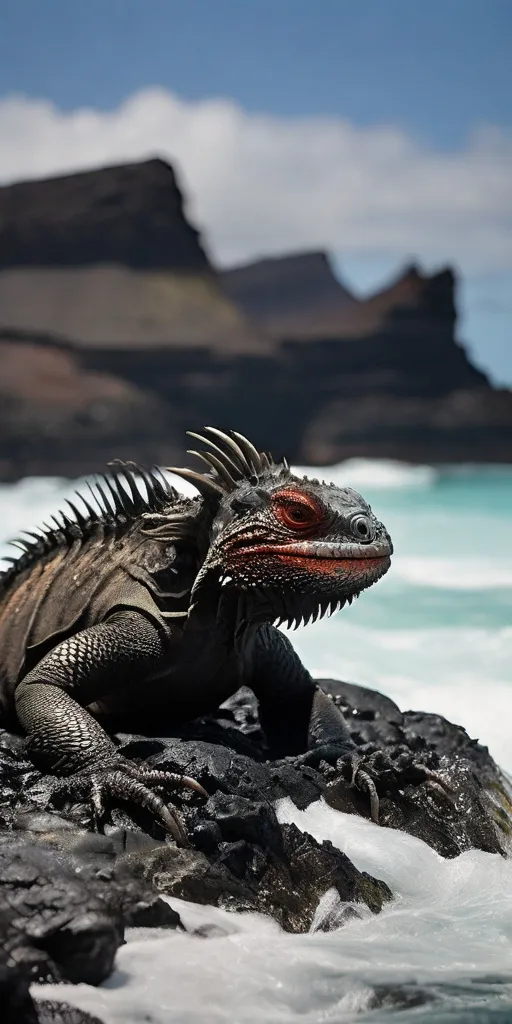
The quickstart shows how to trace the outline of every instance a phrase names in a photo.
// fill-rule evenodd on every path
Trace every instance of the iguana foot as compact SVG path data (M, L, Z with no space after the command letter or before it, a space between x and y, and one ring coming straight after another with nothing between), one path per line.
M52 800L62 795L77 799L85 798L91 802L95 828L100 832L105 815L105 804L114 802L127 803L147 810L158 820L180 845L188 847L189 841L180 813L174 808L170 809L161 797L152 790L151 786L163 789L175 788L179 786L191 789L207 798L208 794L198 782L190 777L170 772L148 769L123 759L109 764L99 764L88 769L84 769L60 781L52 794Z
M379 793L399 792L409 785L426 783L431 792L435 792L453 805L453 790L440 774L431 768L425 761L431 760L431 755L414 755L407 749L397 747L389 753L369 745L340 755L340 748L333 744L319 745L299 758L302 763L317 766L323 760L333 765L350 785L369 794L371 819L378 825L380 804Z
M336 763L336 767L351 786L367 792L370 799L370 812L372 821L378 825L380 804L379 793L389 793L401 791L408 785L426 783L429 789L452 803L452 789L439 774L408 751L399 753L395 756L381 750L370 753L356 751L339 759Z

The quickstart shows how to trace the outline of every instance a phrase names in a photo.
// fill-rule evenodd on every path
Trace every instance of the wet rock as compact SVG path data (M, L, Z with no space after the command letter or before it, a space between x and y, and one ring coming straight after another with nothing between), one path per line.
M297 932L310 931L318 906L328 889L336 889L341 902L346 904L361 903L377 914L392 895L386 884L356 869L348 857L327 841L320 844L309 835L302 832L293 824L286 824L282 826L283 856L269 855L261 875L255 880L258 902L268 908L286 930Z
M377 691L336 680L321 680L320 684L331 695L346 717L353 740L363 748L368 745L391 751L401 750L421 754L452 788L452 801L444 799L425 783L409 785L400 793L394 792L381 798L380 819L382 825L403 830L423 840L444 857L455 857L466 850L477 849L494 853L506 853L511 846L512 808L510 789L505 778L486 747L470 737L464 729L440 716L421 712L401 712L396 704ZM345 811L349 811L350 793L331 773L331 781L327 783L325 798L332 806ZM365 815L364 804L357 795L358 813Z
M29 980L28 976L19 965L9 961L7 955L4 950L0 948L0 1005L2 1009L2 1024L38 1024L38 1015L35 1006L29 991ZM0 935L3 931L6 925L0 912Z
M287 931L304 932L310 930L319 903L328 889L335 889L342 904L361 903L376 914L393 895L385 884L356 869L349 859L329 842L320 843L293 825L276 826L280 833L274 839L279 849L257 843L238 838L237 821L244 832L248 823L234 815L229 817L228 831L233 841L220 843L213 859L195 850L179 849L169 844L146 855L129 854L118 861L116 875L118 880L141 878L150 882L162 893L202 904L214 905L226 910L251 911L269 914ZM254 822L254 809L248 820ZM341 926L339 919L334 926Z
M26 758L23 739L0 732L0 907L7 911L3 926L13 969L32 977L98 982L107 976L126 925L180 926L180 919L160 894L230 910L264 912L288 932L337 929L356 916L378 912L392 895L383 883L359 870L329 842L320 843L292 825L278 823L274 804L286 796L302 809L321 797L339 810L370 818L369 795L353 788L337 769L322 762L315 768L303 765L297 757L269 763L253 694L242 689L213 716L192 723L177 736L117 734L120 752L153 768L173 770L196 777L210 793L207 802L192 791L178 790L172 795L185 820L192 848L177 848L154 820L115 808L102 836L92 832L90 807L55 803L55 779L37 772ZM487 750L462 729L439 716L401 710L381 693L341 681L322 680L322 685L344 712L355 743L363 753L381 749L395 756L412 753L440 775L452 795L410 773L400 785L379 791L381 826L404 830L422 839L446 858L474 848L502 854L508 846L512 812L507 784Z
M26 832L37 833L43 835L48 835L54 832L60 832L65 831L72 832L76 831L71 822L59 815L50 812L38 811L21 811L13 813L12 824L13 829L22 832Z
M162 848L146 854L130 854L119 859L116 869L116 879L122 882L136 878L150 882L159 892L201 904L210 904L228 909L254 909L250 892L222 863L214 864L202 853L196 850L179 848L172 844L166 844Z
M57 1001L41 1001L33 999L30 992L30 975L21 965L9 960L4 950L0 948L0 1003L2 1024L103 1024L100 1020L79 1009Z
M218 827L223 841L228 842L241 840L281 854L283 849L281 829L274 809L271 804L260 801L252 801L245 797L225 794L219 791L208 801L204 811Z
M0 899L2 907L8 907L13 913L1 941L12 959L29 970L33 980L72 980L97 984L106 978L111 971L116 950L123 940L123 924L119 906L104 892L95 891L90 879L86 885L47 850L17 841L0 847Z
M102 1024L102 1021L79 1008L55 1001L42 1000L44 1001L35 1000L38 1024Z
M161 925L176 927L179 923L179 916L150 889L132 879L128 884L121 885L115 881L113 870L107 871L80 858L72 857L45 844L3 833L0 845L0 923L2 948L13 962L23 967L32 981L61 980L98 984L110 974L117 949L123 941L125 925Z

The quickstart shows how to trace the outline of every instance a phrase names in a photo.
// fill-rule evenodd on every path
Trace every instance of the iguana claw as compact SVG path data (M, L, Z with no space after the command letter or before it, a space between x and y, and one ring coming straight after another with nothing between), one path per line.
M204 797L209 796L202 786L192 778L174 773L149 769L138 766L128 761L122 761L113 765L100 765L90 770L83 770L59 781L52 795L52 799L58 798L61 794L77 799L86 797L91 802L95 828L100 832L105 814L105 803L114 801L138 806L150 812L163 826L179 845L184 846L190 845L182 818L176 808L170 809L163 799L148 786L152 785L161 788L174 788L181 786L191 789Z
M356 768L353 775L351 784L355 787L366 789L370 798L370 808L371 818L377 825L379 822L379 798L376 786L370 775L363 768Z
M380 807L379 792L397 792L409 785L426 783L431 790L451 802L453 790L437 772L428 767L420 757L416 757L406 749L396 748L389 753L369 746L340 754L340 749L334 743L317 745L305 754L290 760L317 767L322 760L335 767L350 786L369 793L371 820L378 824Z
M378 787L385 792L400 791L408 785L426 783L429 788L451 802L453 790L440 775L410 753L401 751L389 754L380 750L370 752L358 752L345 755L337 760L336 765L350 785L369 793L371 819L378 825L380 805Z

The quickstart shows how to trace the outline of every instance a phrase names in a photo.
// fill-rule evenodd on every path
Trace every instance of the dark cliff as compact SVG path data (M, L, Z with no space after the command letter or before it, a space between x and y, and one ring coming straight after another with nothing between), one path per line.
M297 335L309 329L316 333L331 322L344 319L351 310L359 305L355 296L337 280L330 267L327 255L322 252L308 252L264 259L222 273L222 282L227 295L257 323L277 336Z
M448 268L428 277L415 266L408 267L389 287L362 301L337 282L326 255L305 253L251 264L223 273L223 282L229 296L278 342L288 370L279 381L284 408L294 408L295 396L300 395L302 422L300 457L303 462L326 464L353 456L395 458L410 461L512 461L512 393L493 389L486 375L472 364L456 335L455 274ZM286 306L278 295L275 288L277 280L285 281Z
M155 159L142 164L124 165L37 181L22 182L0 189L0 267L65 267L115 263L138 269L209 270L208 260L199 240L199 234L184 215L182 196L173 169L162 160Z
M183 430L210 422L247 432L260 446L287 454L296 461L323 464L354 456L401 458L411 461L512 461L512 393L493 389L485 375L473 366L457 339L454 274L448 269L430 277L411 266L386 289L362 301L336 278L325 253L303 253L268 259L218 274L209 262L199 235L184 215L183 198L171 168L157 159L148 162L0 188L0 473L4 479L34 472L73 475L98 468L113 455L163 462L183 458Z

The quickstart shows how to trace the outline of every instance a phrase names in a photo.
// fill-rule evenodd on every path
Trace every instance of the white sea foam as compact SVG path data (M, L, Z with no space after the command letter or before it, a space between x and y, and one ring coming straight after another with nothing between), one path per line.
M399 462L387 460L349 459L337 466L315 467L293 467L293 471L299 475L308 475L319 479L334 482L340 486L350 486L356 489L367 487L382 489L410 487L417 488L429 487L438 477L437 471L432 466L408 466Z
M457 558L420 556L410 557L396 555L393 560L393 577L417 585L456 590L485 590L495 588L512 588L512 558L501 558L497 556L468 558L462 555Z

